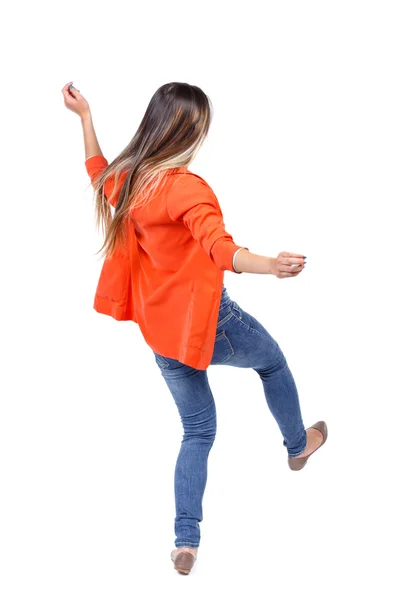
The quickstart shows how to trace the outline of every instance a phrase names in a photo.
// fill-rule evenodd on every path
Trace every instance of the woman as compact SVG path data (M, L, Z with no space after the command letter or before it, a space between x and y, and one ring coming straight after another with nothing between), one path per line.
M279 278L297 277L305 266L305 256L283 251L275 258L252 254L247 247L237 245L224 227L222 211L215 195L205 180L187 169L206 137L211 121L211 102L199 87L183 83L171 83L161 86L153 96L136 133L127 146L110 165L103 156L95 134L88 102L69 82L62 90L66 107L80 116L83 128L86 158L85 165L95 191L97 224L101 223L105 232L104 249L105 258L95 296L94 309L118 320L132 320L138 324L176 404L182 422L184 433L175 469L175 548L171 554L175 569L182 573L189 573L195 561L200 541L200 523L202 519L202 502L207 476L207 459L216 435L216 414L214 401L207 377L207 366L220 364L252 369L260 376L269 408L280 429L288 455L288 467L299 471L306 463L310 455L323 445L327 437L327 427L323 420L304 430L296 385L284 355L278 344L260 323L230 298L223 284L224 271L271 274ZM110 204L115 210L112 218Z

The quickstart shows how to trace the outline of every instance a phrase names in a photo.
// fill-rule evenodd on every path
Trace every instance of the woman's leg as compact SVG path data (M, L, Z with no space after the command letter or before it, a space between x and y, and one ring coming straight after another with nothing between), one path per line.
M291 371L283 354L279 347L273 359L269 362L263 368L259 367L253 368L259 375L262 382L267 403L269 408L279 427L283 437L283 445L287 448L288 456L292 457L297 456L302 453L306 446L307 437L302 418L297 389Z
M156 361L169 388L178 409L183 427L183 437L175 468L175 477L174 481L176 510L175 525L175 544L177 548L181 547L198 548L200 541L200 528L199 524L202 520L202 502L207 479L207 466L208 456L216 435L216 411L214 399L208 381L207 371L197 370L173 359L155 354Z
M288 455L292 457L297 456L304 451L307 441L307 434L303 423L297 389L292 374L285 357L278 344L261 323L248 313L243 310L236 302L231 300L226 291L224 291L219 318L214 356L211 364L222 364L246 368L252 368L260 377L268 406L282 433L284 445L287 449ZM223 357L228 340L230 352ZM221 343L217 342L220 335Z

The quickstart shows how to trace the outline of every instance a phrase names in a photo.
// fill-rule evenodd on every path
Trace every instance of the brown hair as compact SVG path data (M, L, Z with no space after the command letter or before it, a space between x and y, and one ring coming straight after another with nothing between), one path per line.
M151 200L156 190L160 191L164 184L167 170L188 166L197 153L208 132L212 115L212 105L210 99L199 87L185 83L173 82L162 85L153 95L135 135L126 147L105 169L94 181L96 221L97 230L101 227L105 236L104 242L97 254L102 251L109 256L113 253L117 245L125 243L125 220L134 206L145 204ZM115 194L122 171L127 173L119 194L113 219L111 213L109 201ZM115 177L112 195L106 198L104 194L104 184L108 177Z

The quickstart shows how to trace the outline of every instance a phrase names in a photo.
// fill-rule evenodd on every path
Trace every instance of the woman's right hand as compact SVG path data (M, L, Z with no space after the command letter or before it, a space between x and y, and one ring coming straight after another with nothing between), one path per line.
M67 108L82 118L90 114L90 108L88 102L78 90L72 86L72 82L68 82L61 90L64 98L64 103Z
M300 254L296 254L288 252L280 252L273 262L272 267L272 274L279 278L293 277L298 275L303 270L304 266L304 256ZM292 265L299 265L293 268Z

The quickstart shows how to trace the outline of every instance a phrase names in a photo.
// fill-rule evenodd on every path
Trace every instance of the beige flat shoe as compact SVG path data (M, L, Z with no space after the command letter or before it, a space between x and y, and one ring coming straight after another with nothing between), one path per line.
M288 464L290 469L296 471L300 470L306 465L308 458L322 446L325 442L328 436L327 424L323 421L319 421L307 429L314 428L320 431L323 435L323 439L320 445L313 451L305 457L288 457Z
M184 574L189 574L196 560L196 556L191 553L187 551L182 550L182 551L177 552L175 556L171 552L171 558L174 563L174 567L179 573Z

